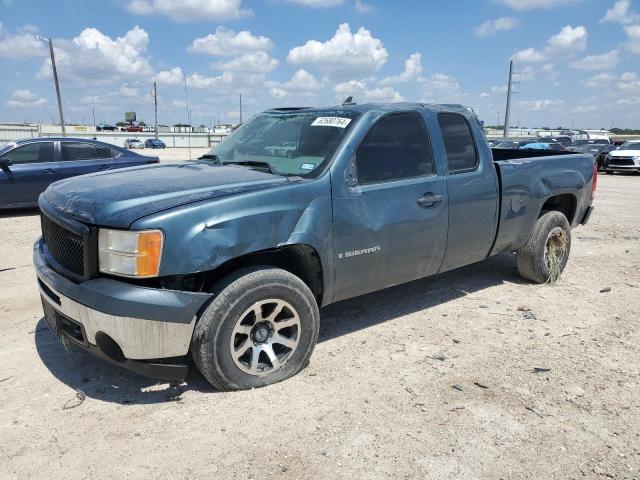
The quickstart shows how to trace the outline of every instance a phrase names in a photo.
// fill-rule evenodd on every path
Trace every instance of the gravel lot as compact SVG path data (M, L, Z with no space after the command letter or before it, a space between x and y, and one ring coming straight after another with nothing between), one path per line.
M234 393L216 393L195 370L180 384L159 383L124 372L76 351L66 352L45 326L31 263L31 248L40 231L36 212L10 212L0 216L0 279L3 289L0 311L0 478L204 478L208 479L279 478L421 478L425 479L474 478L640 478L640 328L640 176L601 176L592 223L576 231L568 269L558 285L535 286L520 280L510 253L463 269L331 306L322 312L321 338L309 367L293 379L264 389ZM87 398L81 403L76 391L82 391ZM177 158L169 149L160 155Z

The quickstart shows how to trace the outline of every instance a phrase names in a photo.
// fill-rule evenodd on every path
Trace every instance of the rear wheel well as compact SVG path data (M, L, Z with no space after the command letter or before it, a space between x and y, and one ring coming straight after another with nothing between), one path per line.
M575 196L571 194L564 194L551 197L547 199L542 207L539 217L548 211L557 211L563 213L566 217L571 225L573 222L576 211L577 200Z
M217 282L228 275L242 268L253 266L270 266L283 269L300 278L310 289L319 305L322 305L323 289L323 272L320 257L315 249L307 245L299 244L295 245L289 245L279 248L260 251L248 254L228 261L213 270L206 272L202 289L209 292Z

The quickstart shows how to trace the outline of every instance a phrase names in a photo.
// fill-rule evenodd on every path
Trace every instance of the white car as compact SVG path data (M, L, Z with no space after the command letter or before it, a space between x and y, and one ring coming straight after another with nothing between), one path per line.
M627 141L617 149L610 152L605 159L605 163L604 165L606 173L621 172L640 172L640 140Z
M125 148L132 149L144 149L145 145L141 140L137 139L129 139L125 140Z

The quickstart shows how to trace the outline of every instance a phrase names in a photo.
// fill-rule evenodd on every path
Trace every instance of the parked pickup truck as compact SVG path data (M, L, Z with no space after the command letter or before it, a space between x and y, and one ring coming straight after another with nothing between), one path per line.
M593 155L546 151L490 150L475 113L458 105L393 104L271 110L255 116L198 161L126 169L57 182L41 194L42 236L35 245L33 257L47 322L55 333L101 357L142 374L169 379L183 379L190 354L206 379L218 389L243 389L263 386L291 377L307 365L318 336L321 306L478 262L502 252L514 252L520 275L536 284L556 280L568 262L572 228L588 221L597 178Z

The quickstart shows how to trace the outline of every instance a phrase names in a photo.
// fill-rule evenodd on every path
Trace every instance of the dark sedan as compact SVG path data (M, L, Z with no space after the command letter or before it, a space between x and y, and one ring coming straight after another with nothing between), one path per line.
M145 148L158 149L162 149L166 148L166 146L164 142L158 139L147 139L144 144Z
M0 145L0 209L30 207L36 206L38 197L51 183L65 178L108 170L160 162L157 157L143 156L125 149L102 142L84 139L51 137L27 139Z

